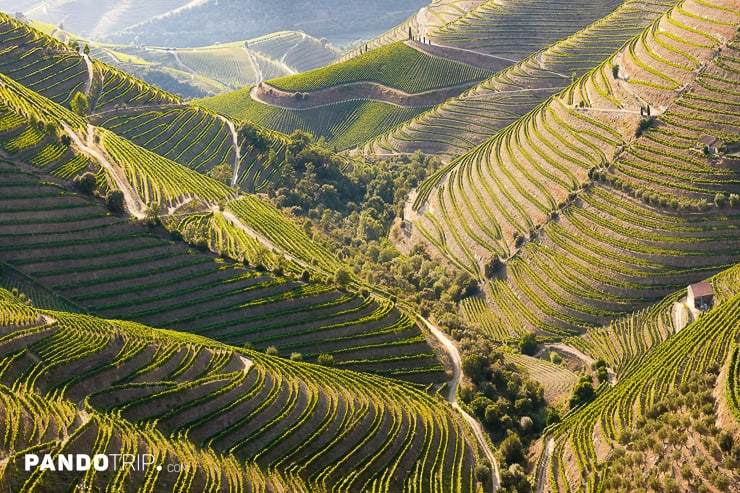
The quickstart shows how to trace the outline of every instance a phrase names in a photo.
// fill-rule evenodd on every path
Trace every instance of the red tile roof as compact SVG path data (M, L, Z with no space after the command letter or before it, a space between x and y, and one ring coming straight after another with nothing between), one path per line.
M689 286L689 288L693 294L694 297L702 297L709 296L713 295L712 285L708 281L703 283L699 283L695 284Z

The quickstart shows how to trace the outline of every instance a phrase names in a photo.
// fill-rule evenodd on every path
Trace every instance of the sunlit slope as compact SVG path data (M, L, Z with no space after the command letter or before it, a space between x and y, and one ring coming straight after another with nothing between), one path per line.
M177 489L207 491L312 491L329 488L336 491L463 491L472 488L472 469L479 453L461 421L445 403L414 388L376 377L284 360L219 344L204 338L150 328L130 322L108 320L59 312L41 312L20 303L6 291L0 291L0 358L3 370L0 378L5 428L3 448L10 455L1 475L3 484L20 490L57 488L82 483L88 488L154 491ZM64 474L38 470L31 474L22 471L24 450L53 455L70 453L105 454L152 454L156 465L181 464L190 466L180 473L156 468Z
M716 306L679 332L645 353L639 364L626 369L613 388L607 386L598 392L595 400L570 414L559 424L552 427L546 435L553 438L550 456L544 459L539 472L545 491L566 491L578 485L588 491L616 491L612 476L618 476L641 488L653 476L659 476L661 486L665 477L672 477L676 480L698 480L700 484L719 484L718 475L724 477L729 485L737 484L737 471L721 460L730 452L710 447L710 433L704 432L700 422L708 414L707 421L715 427L729 431L737 444L737 426L740 421L737 405L738 374L733 373L738 351L737 338L740 327L740 298L737 281L738 268L736 267L714 279ZM614 449L620 448L632 453L642 451L641 463L653 464L651 440L656 426L646 426L646 419L654 420L664 416L668 430L658 433L666 439L658 445L661 451L679 449L687 443L696 444L686 450L690 456L679 453L666 468L660 467L638 477L623 469L620 475L610 470L610 462L618 460L625 453L616 454ZM705 470L694 458L699 455L709 460L711 467ZM696 385L710 377L712 386L700 388ZM680 409L697 410L702 407L701 415ZM728 364L731 378L727 379ZM687 422L680 415L687 415ZM719 373L716 383L713 377ZM681 437L676 441L676 432Z
M270 80L255 87L198 101L203 106L233 118L253 120L263 126L285 133L300 129L322 137L339 149L349 148L387 131L402 122L462 91L477 82L491 75L491 71L426 53L413 45L397 42L371 51L347 61L295 75Z
M578 31L610 13L622 4L622 0L579 1L561 2L553 0L508 0L503 2L489 0L465 15L427 34L435 44L470 50L516 60L520 60L537 51Z
M365 152L387 153L392 152L413 152L418 149L428 153L440 154L449 160L471 149L492 136L571 83L573 72L579 76L596 67L675 4L675 0L628 0L606 15L580 31L567 35L548 47L527 57L459 96L455 97L378 137L363 146Z
M123 184L128 207L157 202L166 208L188 201L211 206L221 222L215 231L183 228L181 234L197 245L199 234L211 236L228 230L237 232L242 256L275 269L287 249L299 260L289 270L300 273L304 265L313 270L334 272L333 257L307 239L293 234L300 230L269 205L248 202L227 219L218 209L216 203L234 198L228 187L143 149L109 131L97 130L57 105L6 79L2 94L6 105L2 110L1 149L12 162L4 165L2 259L83 307L111 317L128 318L156 325L203 333L233 344L253 343L257 348L276 346L284 352L302 352L309 361L324 353L333 353L339 365L397 375L404 373L413 380L423 382L443 378L439 363L415 323L388 301L342 292L320 282L301 282L289 277L272 276L203 254L149 232L144 224L106 213L100 204L71 192L34 171L49 168L51 177L69 177L90 169L98 171L99 184L103 192ZM89 157L58 143L62 123L79 139L87 133L88 146L99 137L98 153L107 163L91 163ZM274 245L275 253L269 252L259 241ZM42 125L30 125L33 112ZM49 155L47 162L35 157ZM256 238L254 231L261 231L261 240Z
M631 311L738 259L737 214L734 209L720 210L730 195L739 193L736 169L691 149L703 133L727 138L737 132L734 117L738 92L729 88L712 89L716 77L733 87L737 84L736 41L729 42L715 60L718 47L735 35L739 14L724 4L709 6L702 2L684 1L614 56L566 90L456 161L421 186L414 206L421 217L414 223L420 236L451 262L482 278L485 265L493 255L512 259L489 285L494 310L499 316L501 333L534 328L551 332L601 325L621 313ZM658 122L635 141L636 129L648 105ZM631 154L645 155L644 149L654 149L653 166L640 168ZM706 110L692 109L697 98L711 101ZM711 204L717 192L724 194L716 205ZM681 123L680 130L671 130L671 122ZM674 39L668 50L665 39ZM616 79L614 65L621 65Z

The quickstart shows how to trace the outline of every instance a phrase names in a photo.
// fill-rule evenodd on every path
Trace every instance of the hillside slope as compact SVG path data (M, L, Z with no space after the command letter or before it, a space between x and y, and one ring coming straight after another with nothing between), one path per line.
M460 95L375 138L362 147L364 152L373 153L415 152L418 148L424 152L438 154L448 161L470 150L527 113L570 84L574 73L580 76L600 65L624 44L676 4L676 0L628 0L591 25L559 40L501 71L489 79ZM525 26L519 26L519 34L530 32Z
M508 260L506 269L488 275L489 300L498 316L497 337L506 337L525 328L557 333L601 325L621 313L633 311L679 287L725 267L738 259L737 213L721 211L730 195L738 193L737 168L713 156L702 156L693 149L703 133L730 139L736 132L737 39L725 43L735 36L740 14L727 3L709 5L704 2L687 0L678 5L620 51L570 87L459 159L420 186L414 207L416 234L454 264L483 279L486 265L496 257ZM650 106L651 117L640 117Z
M57 491L81 485L89 489L138 491L315 491L322 488L337 491L466 491L472 489L472 470L479 453L464 425L446 404L409 386L376 377L293 362L219 344L202 338L130 323L30 308L6 291L0 289L0 342L3 449L8 455L0 472L0 482L12 490L29 491L34 488ZM149 454L149 466L61 474L35 468L30 474L22 469L25 453L48 454L55 458L62 454Z
M668 488L678 491L689 491L701 483L707 491L737 491L740 418L738 410L737 338L740 327L740 296L737 283L739 269L735 267L714 279L716 301L713 309L645 354L640 364L627 370L614 387L605 386L591 403L584 405L546 432L547 451L542 454L538 472L541 491L565 491L579 486L588 491L617 491L621 488Z

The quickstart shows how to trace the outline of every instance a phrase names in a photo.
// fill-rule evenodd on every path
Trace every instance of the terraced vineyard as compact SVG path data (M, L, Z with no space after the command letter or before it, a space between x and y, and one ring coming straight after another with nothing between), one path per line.
M428 55L403 43L398 42L374 50L345 62L293 76L270 80L269 84L277 88L288 91L313 91L322 88L359 81L374 82L409 93L417 93L439 88L458 85L486 78L490 72L441 58Z
M255 39L249 41L249 48L261 54L270 59L276 60L300 72L304 72L327 65L337 57L337 51L313 37L293 31L275 33ZM265 77L269 79L274 77Z
M434 0L421 10L394 28L371 40L359 48L349 51L338 58L335 63L340 63L360 55L367 49L375 49L399 41L407 40L410 28L412 35L416 39L442 26L458 19L472 9L484 3L486 0Z
M79 55L67 50L65 46L53 39L39 34L5 14L0 12L0 69L3 74L14 79L34 91L60 104L68 104L76 91L83 91L85 83L88 79L88 72L84 60ZM55 53L53 57L48 56L49 51Z
M606 464L608 451L619 445L620 436L637 429L637 419L660 403L664 405L669 394L674 394L694 376L705 374L711 366L720 367L731 358L731 352L740 327L740 295L735 284L733 293L723 293L719 298L719 305L666 341L658 344L644 355L640 364L630 368L614 387L598 394L593 402L579 409L550 430L554 443L552 455L544 472L549 491L566 491L581 483L590 491L595 491L602 487L598 472ZM737 277L737 267L727 274Z
M607 61L571 87L459 159L420 186L415 206L422 216L414 223L419 235L454 264L481 278L484 264L494 255L508 258L505 280L490 281L493 309L500 317L502 327L492 331L502 333L515 326L558 334L603 325L615 317L658 300L671 291L730 265L740 252L735 230L739 217L735 212L706 214L706 206L684 191L685 186L666 187L670 182L651 177L655 192L617 179L602 170L634 136L640 113L635 94L656 108L669 102L675 91L637 82L654 76L652 66L629 68L629 87L614 78L611 67L629 54L629 44L623 53ZM647 45L659 52L662 48L652 33L689 37L691 32L682 22L691 16L692 29L715 33L714 39L733 37L739 18L738 13L687 0L647 29ZM693 128L694 138L712 129L728 132L733 120L726 120L725 129L713 126L703 115L684 113L683 128ZM704 74L694 83L697 73L662 65L653 57L660 71L686 84L703 86ZM686 48L696 60L711 58L713 46L692 41ZM725 194L738 193L732 168L721 171ZM676 163L691 162L695 154L686 144L673 148ZM727 108L737 104L737 91L713 93ZM706 71L714 75L725 62L721 54ZM646 137L631 144L624 156L643 148ZM621 155L613 167L621 171L629 165ZM588 179L603 175L609 186ZM685 107L683 95L673 106ZM684 144L692 133L684 131ZM671 120L672 106L665 116ZM734 50L734 41L725 49Z
M229 343L240 345L248 341L259 349L275 345L287 357L291 351L301 352L306 360L313 361L322 353L332 353L339 366L382 373L421 382L444 378L442 369L415 323L388 303L341 292L319 283L303 283L246 269L228 261L219 261L147 232L146 228L106 214L104 209L88 200L43 183L40 178L5 163L2 174L3 192L0 204L4 217L0 228L0 259L79 305L103 316L129 319L205 335Z
M313 108L296 110L269 105L256 101L249 96L250 88L223 95L198 101L204 106L212 110L236 119L252 119L264 126L282 133L289 134L298 129L310 132L317 138L323 136L329 144L336 146L338 150L348 149L364 142L400 124L428 108L424 106L420 107L404 107L378 101L364 100L354 100L322 105Z
M234 164L236 157L232 133L226 121L199 107L182 105L155 109L144 108L108 113L92 119L97 124L161 156L205 174L215 166L225 163Z
M201 337L150 328L133 323L31 309L3 289L0 293L0 359L3 363L0 392L3 403L3 450L9 454L7 464L0 473L4 485L17 490L66 488L81 484L90 489L118 488L141 491L274 491L275 487L305 492L329 488L336 491L467 491L473 487L472 469L480 454L459 418L438 400L407 385L372 376L297 363L219 344ZM61 474L36 469L30 474L21 471L24 453L47 453L55 457L66 453L109 454L150 454L153 463L148 467ZM186 468L164 468L168 464L181 464Z
M613 0L596 2L582 1L564 3L551 0L520 0L503 3L489 1L482 4L467 14L427 35L437 44L472 50L513 59L517 61L554 43L587 26L610 13L622 4L622 0Z
M370 141L365 147L366 152L414 152L417 148L429 153L441 154L451 159L473 148L521 117L569 84L573 73L581 75L600 65L632 37L638 34L653 21L675 4L675 0L628 0L606 16L587 27L568 36L563 31L563 38L543 50L531 55L457 97ZM578 29L575 25L569 29Z

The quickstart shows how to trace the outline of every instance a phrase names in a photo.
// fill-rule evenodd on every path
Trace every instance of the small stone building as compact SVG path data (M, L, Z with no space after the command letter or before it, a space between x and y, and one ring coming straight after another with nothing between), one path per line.
M703 150L705 146L710 154L715 154L719 153L721 148L725 146L725 142L714 136L706 135L702 135L699 139L697 144L699 149Z
M687 289L687 303L693 306L697 309L707 309L711 307L713 303L713 292L711 283L707 282L689 285Z

